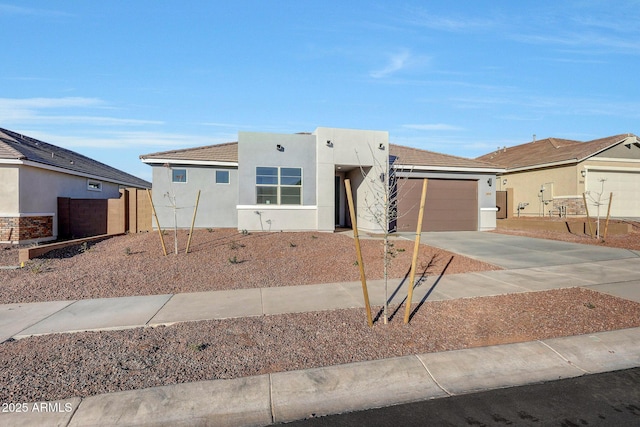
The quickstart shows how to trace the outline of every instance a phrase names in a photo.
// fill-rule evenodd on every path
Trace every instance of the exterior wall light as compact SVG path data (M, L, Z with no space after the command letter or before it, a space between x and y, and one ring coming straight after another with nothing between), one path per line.
M503 185L506 185L507 183L507 179L505 179L507 178L503 179Z
M333 144L331 140L327 140L326 143L327 146L329 147L333 147Z
M488 186L491 187L493 182L492 178L489 178L487 181Z
M586 170L582 170L581 173L581 175L583 178L586 177L587 172Z
M378 148L381 150L384 150L385 148L384 144L382 143L380 143Z
M284 147L280 144L277 144L277 150L282 152L284 151Z

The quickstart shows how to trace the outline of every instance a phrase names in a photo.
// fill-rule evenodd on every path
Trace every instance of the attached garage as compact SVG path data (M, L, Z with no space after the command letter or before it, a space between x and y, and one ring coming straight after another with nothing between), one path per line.
M431 178L428 182L425 209L422 230L427 231L478 231L478 180L438 179ZM398 216L397 223L398 231L416 231L423 181L423 179L406 178L398 180Z
M611 205L611 216L616 217L640 217L640 172L632 171L596 170L589 169L587 175L586 189L589 193L588 202L590 206L590 214L596 215L596 201L600 201L601 205L600 210L600 215L606 215L610 193L614 193Z

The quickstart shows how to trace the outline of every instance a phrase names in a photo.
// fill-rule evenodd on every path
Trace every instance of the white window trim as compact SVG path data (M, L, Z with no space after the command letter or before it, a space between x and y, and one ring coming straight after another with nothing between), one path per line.
M103 183L100 181L95 180L91 179L87 179L87 190L90 191L100 192L102 191Z
M215 178L215 183L221 185L230 185L231 178L230 171L228 170L220 169L216 169L215 172L214 176ZM218 172L226 172L227 176L227 182L218 182L217 177Z
M256 203L257 206L302 206L303 204L304 172L302 167L288 166L256 166L256 178L257 176L257 168L261 167L268 168L277 168L277 184L259 184L255 183L255 199L257 202L257 187L273 187L277 189L276 195L277 203L273 205L269 204L260 204ZM300 169L300 175L301 185L284 185L280 184L281 174L281 168L294 169ZM289 188L300 188L300 204L281 204L281 187Z
M171 177L170 177L172 185L173 184L184 184L188 183L188 176L187 169L185 168L175 168L177 169L171 168ZM177 170L184 170L185 174L185 180L183 181L175 181L174 178L173 172Z

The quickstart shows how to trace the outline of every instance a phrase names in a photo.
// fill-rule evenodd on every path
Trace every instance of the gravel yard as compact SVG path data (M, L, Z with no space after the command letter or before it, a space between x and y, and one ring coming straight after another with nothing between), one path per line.
M219 378L229 378L422 353L549 338L640 326L640 304L580 288L567 289L445 301L427 301L416 311L410 325L403 325L403 307L387 326L379 322L369 329L363 309L356 309L184 323L153 328L51 335L0 342L0 402L23 402L48 400ZM163 257L157 233L119 236L95 244L62 250L42 259L33 260L20 270L0 270L0 303L20 303L40 301L173 293L360 280L352 238L342 234L308 233L241 234L233 230L195 231L190 254L184 254L187 236L183 230L179 235L180 254ZM488 270L496 267L426 246L421 246L420 271L432 275ZM395 239L390 277L403 277L409 270L413 242ZM362 241L368 278L382 278L382 247L379 240ZM0 247L0 265L17 265L17 249ZM165 235L168 251L173 252L172 233ZM637 232L627 241L629 245L639 245Z
M285 286L360 280L353 238L341 233L254 233L244 235L234 230L223 229L214 231L196 230L193 235L189 254L184 254L188 238L186 230L179 231L178 238L179 253L175 256L173 232L164 236L169 255L164 257L158 233L149 233L119 236L95 243L58 250L43 258L31 260L22 270L0 270L0 303L18 303L44 301L166 294L246 288ZM446 267L445 274L499 269L495 266L422 245L418 262L419 271L429 275L440 275ZM378 240L361 240L367 279L383 278L382 243ZM404 277L409 270L414 245L412 241L398 239L393 241L394 256L390 268L389 277L396 278ZM0 265L18 265L18 249L7 246L0 251Z
M364 309L356 309L184 323L164 327L40 336L0 344L0 362L4 368L0 373L0 402L25 402L56 399L211 379L230 378L415 354L595 332L636 326L640 326L640 305L580 288L560 290L425 303L417 312L409 325L404 326L402 309L387 325L376 323L373 328L367 327Z

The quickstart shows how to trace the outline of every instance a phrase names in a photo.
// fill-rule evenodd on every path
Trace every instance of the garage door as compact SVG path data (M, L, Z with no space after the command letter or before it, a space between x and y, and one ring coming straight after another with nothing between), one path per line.
M463 180L429 179L428 184L423 226L423 231L476 231L478 218L477 181L473 180ZM397 221L398 231L415 231L418 218L423 179L401 179L398 184L398 217Z
M599 193L602 193L600 200L603 204L600 208L600 215L606 215L607 206L610 192L613 196L611 207L611 216L616 217L640 217L640 173L636 172L604 171L589 170L587 177L587 185L586 189L590 192L589 202L590 214L596 215L593 199L598 200Z

